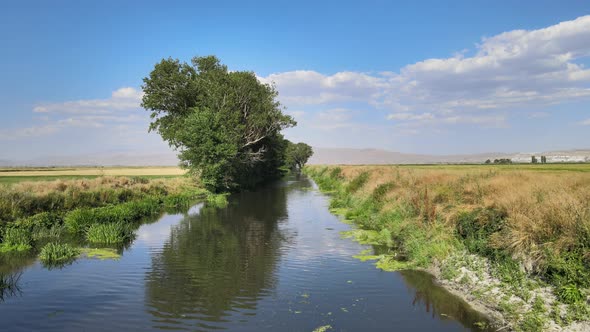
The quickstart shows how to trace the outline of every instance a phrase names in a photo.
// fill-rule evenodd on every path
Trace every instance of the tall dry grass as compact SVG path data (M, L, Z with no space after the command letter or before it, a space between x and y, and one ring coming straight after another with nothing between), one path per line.
M427 224L436 220L455 228L460 217L475 211L493 210L504 217L502 228L490 236L489 246L503 250L520 261L528 271L537 271L546 269L552 257L558 257L564 253L576 251L590 264L590 172L547 172L514 168L505 169L494 167L435 167L363 166L339 166L345 182L350 183L364 174L369 174L362 188L357 189L355 195L369 197L379 188L379 195L383 197L382 211L397 209L402 205L411 208L417 216ZM485 218L474 218L479 222L485 223Z
M87 179L44 181L23 182L11 185L0 185L0 221L9 222L21 218L48 211L55 212L66 211L81 207L97 207L109 204L116 204L143 198L149 196L167 196L184 193L188 188L194 188L196 181L184 177L151 179L140 177L118 177L104 176L93 179Z

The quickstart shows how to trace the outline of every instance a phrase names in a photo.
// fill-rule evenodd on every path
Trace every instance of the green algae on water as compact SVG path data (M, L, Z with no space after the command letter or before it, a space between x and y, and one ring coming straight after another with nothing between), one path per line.
M84 248L80 251L88 258L94 258L102 260L112 259L113 260L117 260L121 258L121 256L115 249L109 248Z

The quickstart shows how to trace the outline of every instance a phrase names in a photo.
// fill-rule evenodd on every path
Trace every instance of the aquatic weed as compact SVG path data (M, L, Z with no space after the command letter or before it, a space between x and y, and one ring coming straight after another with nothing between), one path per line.
M39 258L43 263L49 266L58 266L62 264L68 263L74 260L80 254L80 250L66 243L48 243L42 248L40 253Z
M86 238L89 242L93 243L110 244L116 244L123 243L129 240L133 237L133 231L129 224L126 224L122 222L116 222L112 223L98 223L90 225L86 232Z

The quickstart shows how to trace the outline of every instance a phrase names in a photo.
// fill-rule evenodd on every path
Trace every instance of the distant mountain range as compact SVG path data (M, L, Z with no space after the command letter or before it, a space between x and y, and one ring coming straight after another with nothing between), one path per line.
M12 161L4 160L0 160L0 166L6 167L23 166L32 166L36 167L51 166L174 166L178 165L179 161L175 153L171 151L163 153L106 153L87 155L61 156L52 156L38 157L26 160L16 160Z
M452 155L438 155L410 154L378 149L324 148L316 148L308 164L419 164L442 163L483 163L487 158L491 160L505 158L509 158L516 162L530 162L532 154L538 158L542 155L547 156L548 162L579 161L590 162L590 150L579 150L553 151L534 153L503 153L497 152L491 153ZM45 166L174 166L179 164L175 151L160 153L106 153L87 155L39 157L26 160L12 160L0 159L0 166L4 167L27 166L34 166L38 167Z

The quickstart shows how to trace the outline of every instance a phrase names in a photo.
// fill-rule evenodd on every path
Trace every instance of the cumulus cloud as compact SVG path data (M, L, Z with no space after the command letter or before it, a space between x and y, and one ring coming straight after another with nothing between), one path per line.
M139 108L143 94L140 90L130 87L124 87L112 92L111 97L107 99L93 99L70 101L55 103L42 103L33 108L33 112L38 113L51 113L74 114L109 114L122 111L133 110Z
M53 124L49 124L37 126L32 126L24 128L12 129L0 129L0 140L7 140L7 141L20 139L25 138L36 137L48 135L58 132L61 128L59 125L51 123Z
M315 71L292 71L288 72L272 74L266 77L258 77L264 83L275 84L279 90L281 100L288 105L322 104L324 103L353 101L357 100L364 101L368 99L377 98L379 93L387 88L386 83L382 78L369 75L364 73L350 72L340 72L333 75L324 75Z
M448 58L433 58L407 65L398 71L375 73L343 72L327 75L312 71L297 71L277 73L261 78L263 82L276 84L283 102L288 106L306 104L318 105L360 101L389 112L388 119L400 121L431 121L439 120L443 123L503 123L506 117L499 112L518 106L537 107L590 97L590 70L585 67L582 60L590 55L590 16L583 16L574 20L535 30L514 30L483 39L471 50L463 51ZM539 112L530 117L543 117L545 113ZM450 113L454 116L444 116Z
M143 94L140 90L130 87L124 87L112 92L111 97L106 99L94 99L70 101L55 103L41 103L33 108L33 113L42 113L32 118L42 123L23 128L0 129L0 140L10 140L51 135L69 128L86 128L90 130L94 128L109 128L113 130L122 125L141 125L146 127L146 116L142 116L139 111L141 99Z

